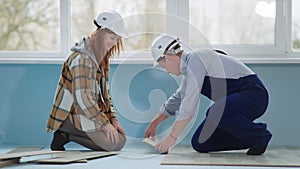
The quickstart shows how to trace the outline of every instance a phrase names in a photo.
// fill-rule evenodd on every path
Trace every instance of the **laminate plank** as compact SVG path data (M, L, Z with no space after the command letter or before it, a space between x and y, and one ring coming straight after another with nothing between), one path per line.
M65 151L31 151L27 152L28 151L24 152L20 152L10 153L0 155L0 160L4 160L18 158L32 156L40 155L51 154L62 153Z
M19 163L20 158L15 158L11 159L5 160L0 160L0 168L8 166L14 165Z
M79 161L84 162L84 160L88 160L98 158L110 156L118 154L120 152L112 152L94 151L66 151L65 153L59 154L56 155L51 158L41 159L33 161L33 162L38 163L57 164L65 164L69 163L78 162Z
M35 151L39 151L43 149L45 147L41 146L19 146L21 147L17 147L12 150L8 152L7 151L7 155L9 153L13 153L26 152Z
M214 166L247 166L282 167L300 167L300 147L269 147L266 152L262 155L258 156L252 156L246 155L246 150L234 151L229 151L210 153L199 153L195 151L190 147L182 146L184 147L176 147L171 150L164 158L161 163L163 165L191 165Z
M0 168L13 165L20 163L21 156L20 158L19 156L10 158L10 157L12 156L8 156L9 158L7 159L5 158L0 160ZM7 154L14 154L18 153L23 152L38 151L44 148L45 147L38 146L36 147L18 147L6 153Z

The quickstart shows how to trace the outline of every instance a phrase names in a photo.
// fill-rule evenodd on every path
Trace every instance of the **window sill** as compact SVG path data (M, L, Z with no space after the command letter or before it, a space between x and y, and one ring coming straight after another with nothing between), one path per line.
M27 56L23 54L19 54L23 57L8 56L2 58L0 54L0 64L62 64L65 60L65 58L59 57L57 56L67 56L67 54L61 55L49 54L45 54L45 53L38 57L35 57L37 56L31 57ZM299 54L295 54L277 55L258 55L254 57L252 56L242 56L238 59L247 64L287 64L300 63L300 58ZM111 64L153 64L153 60L150 54L150 53L138 53L131 54L125 53L115 57L111 60Z

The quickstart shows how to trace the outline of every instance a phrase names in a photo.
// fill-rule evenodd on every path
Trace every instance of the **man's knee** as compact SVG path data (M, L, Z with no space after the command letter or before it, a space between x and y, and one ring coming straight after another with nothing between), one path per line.
M199 143L198 139L194 139L194 137L191 141L192 147L195 151L202 153L208 153L209 152L204 144Z

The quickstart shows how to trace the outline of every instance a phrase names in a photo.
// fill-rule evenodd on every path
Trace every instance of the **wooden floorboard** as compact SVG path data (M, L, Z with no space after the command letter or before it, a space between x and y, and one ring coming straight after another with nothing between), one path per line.
M176 147L171 150L168 155L167 154L160 164L165 165L184 165L219 166L250 166L273 167L300 167L300 147L269 147L266 152L262 155L258 156L252 156L246 155L246 150L209 153L201 153L195 152L191 147L182 146Z

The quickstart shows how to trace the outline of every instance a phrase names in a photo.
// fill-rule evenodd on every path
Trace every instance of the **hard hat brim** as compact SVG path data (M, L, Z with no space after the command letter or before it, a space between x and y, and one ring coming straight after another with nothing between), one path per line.
M160 67L159 63L156 61L155 60L152 67L156 68Z

